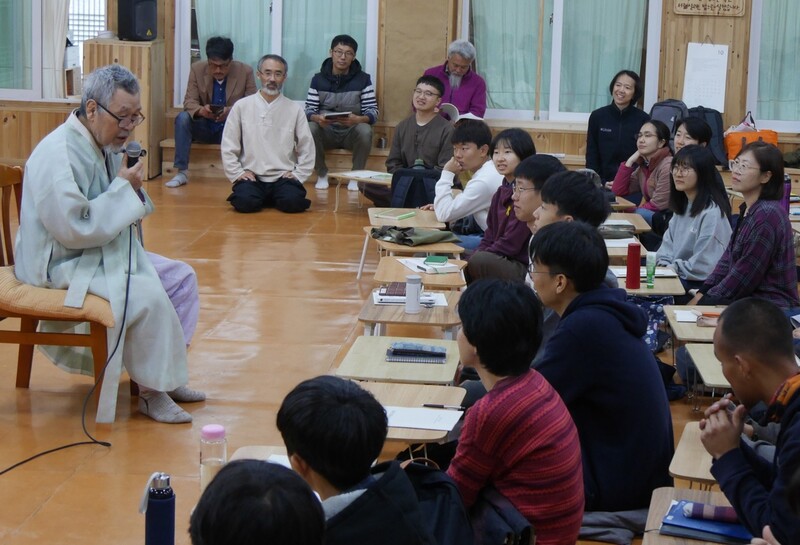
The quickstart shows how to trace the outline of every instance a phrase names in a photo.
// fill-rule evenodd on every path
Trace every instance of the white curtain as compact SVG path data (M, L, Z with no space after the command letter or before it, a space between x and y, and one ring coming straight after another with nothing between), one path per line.
M563 112L589 112L612 101L608 89L611 78L622 69L633 70L641 75L641 62L644 49L644 41L647 7L647 1L613 0L564 0L564 14L560 84L559 109Z
M30 1L21 2L17 0L0 0L0 88L7 89L32 89L32 8Z
M762 3L762 14L757 111L757 117L762 119L788 121L800 121L800 101L797 96L800 91L800 80L797 67L797 55L800 50L800 11L796 0L770 0Z
M320 68L325 58L329 56L331 39L340 34L348 34L354 38L359 46L356 56L365 71L364 61L366 48L367 10L367 0L284 0L283 5L282 42L282 54L289 64L289 77L284 88L285 95L295 100L305 100L311 78ZM376 74L371 74L374 86Z
M270 52L271 26L270 2L261 0L195 0L198 35L201 57L205 59L205 47L207 39L214 36L222 36L230 38L234 44L234 58L255 68L260 57Z
M43 98L65 98L64 77L64 58L66 43L68 22L69 0L50 0L43 6L42 13L42 88Z
M495 109L534 110L535 96L539 18L545 17L542 58L542 83L540 87L540 108L544 110L548 107L551 40L552 30L548 17L552 12L553 0L546 0L544 14L539 14L539 0L502 0L502 8L496 0L472 0L470 4L472 33L477 52L476 66L478 72L485 78L487 86L487 107Z

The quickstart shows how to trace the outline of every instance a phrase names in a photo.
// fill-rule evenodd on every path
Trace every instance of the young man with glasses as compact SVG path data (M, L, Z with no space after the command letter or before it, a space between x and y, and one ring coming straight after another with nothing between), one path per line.
M202 401L206 395L185 387L188 381L186 343L181 323L161 281L144 250L133 225L153 211L153 205L143 189L143 163L139 161L129 168L121 151L133 128L142 121L139 83L131 72L117 64L96 69L86 79L81 105L64 124L40 141L27 162L16 250L15 273L20 281L35 286L68 290L64 306L81 307L88 292L109 300L116 325L108 331L109 352L119 342L106 368L96 420L105 424L114 421L119 379L123 366L140 388L138 411L157 421L169 423L190 423L193 417L174 402ZM82 348L42 347L44 353L66 371L90 375L94 372L91 357ZM51 330L45 321L42 330Z
M312 77L305 106L306 115L316 148L315 170L318 176L316 189L326 189L330 186L327 178L328 168L325 161L325 150L330 149L347 149L353 151L353 170L363 170L372 147L372 126L377 120L379 112L374 88L369 74L363 71L359 61L355 59L358 43L350 35L337 35L331 42L330 57L324 61L319 72ZM359 189L358 184L352 180L347 187L354 192ZM334 113L345 114L337 116L330 116Z
M226 119L234 103L244 97L255 93L256 89L253 71L248 65L232 59L234 48L232 41L228 38L216 36L208 39L206 46L206 60L191 64L188 84L184 100L184 111L178 114L175 120L175 153L174 168L179 171L165 186L173 188L188 184L188 170L191 142L213 144L220 144Z

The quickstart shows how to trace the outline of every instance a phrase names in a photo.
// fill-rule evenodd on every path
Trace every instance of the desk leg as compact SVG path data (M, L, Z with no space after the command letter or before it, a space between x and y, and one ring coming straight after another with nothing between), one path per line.
M334 213L338 213L339 201L339 196L341 183L341 179L338 179L337 184L335 190L335 204Z
M366 232L363 246L359 265L357 273L357 280L360 280L363 270L365 262L365 258L368 244L371 237L369 233ZM338 187L337 189L337 200L338 198Z
M364 336L375 336L375 330L376 324L372 323L365 323L364 326Z
M457 326L455 327L449 327L443 328L444 333L442 337L446 340L456 340L457 334Z

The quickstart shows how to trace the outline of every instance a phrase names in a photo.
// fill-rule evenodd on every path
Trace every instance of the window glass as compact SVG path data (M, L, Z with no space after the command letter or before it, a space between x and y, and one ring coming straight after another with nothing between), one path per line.
M33 88L32 73L32 2L15 0L0 0L0 88L7 89L24 89L29 90Z
M759 55L758 80L757 113L759 119L786 121L800 121L800 101L797 97L800 86L797 67L797 54L800 49L800 11L796 0L770 0L762 3L761 36Z

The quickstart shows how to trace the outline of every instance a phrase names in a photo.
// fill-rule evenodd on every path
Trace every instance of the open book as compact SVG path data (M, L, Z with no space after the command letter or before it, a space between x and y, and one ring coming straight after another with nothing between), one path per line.
M445 113L452 123L455 123L461 119L468 119L481 120L483 119L469 112L464 113L460 115L456 106L451 103L444 103L439 105L439 110Z

